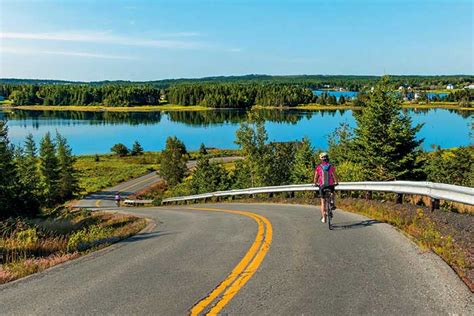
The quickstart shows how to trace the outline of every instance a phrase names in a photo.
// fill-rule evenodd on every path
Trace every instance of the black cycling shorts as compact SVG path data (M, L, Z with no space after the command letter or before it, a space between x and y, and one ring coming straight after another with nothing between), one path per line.
M335 186L333 185L328 185L330 186L325 186L319 187L319 194L322 199L323 195L323 190L325 189L329 189L333 194L335 191Z

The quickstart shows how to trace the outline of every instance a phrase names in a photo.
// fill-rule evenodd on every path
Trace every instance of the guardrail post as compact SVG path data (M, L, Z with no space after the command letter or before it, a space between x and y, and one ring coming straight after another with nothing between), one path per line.
M372 200L372 191L367 191L365 195L365 199L368 200Z
M403 202L403 194L399 193L397 193L396 202L398 204L402 204Z
M295 196L295 192L294 191L290 191L289 194L290 198L294 198Z
M431 198L430 200L431 204L430 202L430 206L432 213L435 209L439 209L440 205L440 200L435 198Z
M268 196L269 198L273 198L274 195L273 192L270 192Z

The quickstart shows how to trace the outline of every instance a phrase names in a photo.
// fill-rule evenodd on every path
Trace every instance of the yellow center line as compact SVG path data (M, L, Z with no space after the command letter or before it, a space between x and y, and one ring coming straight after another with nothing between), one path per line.
M194 306L191 311L191 315L197 315L206 309L217 297L217 300L207 315L213 315L218 313L235 295L242 288L258 269L269 249L272 239L272 227L269 221L263 216L253 213L245 211L228 210L207 208L191 208L197 210L229 213L242 215L254 219L258 225L258 231L254 242L245 255L224 281L221 282L207 297L203 299Z

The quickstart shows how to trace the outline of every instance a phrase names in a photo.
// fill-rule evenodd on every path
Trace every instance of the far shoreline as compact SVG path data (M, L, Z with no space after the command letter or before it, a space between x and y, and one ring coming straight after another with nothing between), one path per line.
M171 111L202 111L225 110L246 110L246 108L215 108L196 105L184 106L180 105L132 106L128 107L98 106L53 106L35 105L15 106L10 104L6 105L0 103L0 111L14 110L35 111L67 111L90 112L148 112ZM304 104L293 107L287 106L273 106L253 105L249 110L303 110L310 111L333 110L362 110L363 107L350 104L346 105L332 105L310 104ZM406 102L402 102L402 108L407 109L448 109L462 111L474 111L474 107L461 107L455 102L440 102L416 104Z

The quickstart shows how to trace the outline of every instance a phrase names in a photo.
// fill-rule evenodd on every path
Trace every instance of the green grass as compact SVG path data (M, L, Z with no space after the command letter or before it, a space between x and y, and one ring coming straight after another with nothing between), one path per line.
M156 152L146 152L142 155L138 156L130 156L120 157L116 155L90 155L78 156L75 166L79 173L79 184L81 188L81 195L99 191L99 190L119 184L119 183L145 174L153 170L158 170L160 153ZM99 161L95 160L97 156Z
M203 111L212 110L212 108L200 106L186 106L167 104L163 105L149 106L132 106L128 107L102 106L77 106L73 105L67 106L51 106L37 105L15 106L11 102L3 104L9 107L7 108L22 110L30 110L37 111L35 110L45 111L74 111L97 112L102 112L106 111L113 112L142 112L165 111Z
M79 182L81 189L80 195L85 195L96 192L108 187L114 186L120 183L140 176L159 169L160 156L160 152L146 152L142 155L138 156L128 156L120 157L114 154L94 155L84 155L78 156L74 166L78 170ZM208 149L208 153L210 157L218 157L241 156L240 150L224 149ZM189 159L194 160L198 159L198 151L193 151L189 153Z
M66 209L58 209L51 213L34 219L8 219L0 222L0 272L0 284L8 282L46 269L57 264L73 259L82 255L138 233L146 226L146 219L127 215L97 212L92 212L87 210L73 211Z
M0 101L0 106L10 106L12 105L12 101L10 100L2 100L4 101Z

